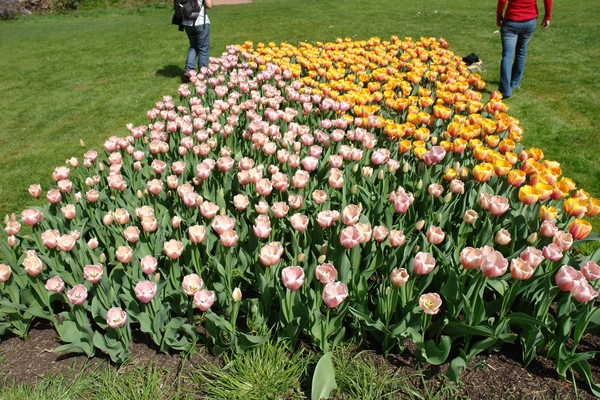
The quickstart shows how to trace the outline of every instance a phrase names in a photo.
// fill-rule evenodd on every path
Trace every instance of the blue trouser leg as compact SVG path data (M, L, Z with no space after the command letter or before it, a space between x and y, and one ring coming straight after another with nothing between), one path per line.
M537 21L536 19L523 22L518 22L503 20L501 29L502 47L502 58L500 72L500 78L499 91L506 97L512 95L512 88L516 88L520 86L522 79L526 58L527 46L535 30Z
M185 26L185 30L189 40L190 44L187 55L185 69L188 70L195 69L197 63L198 71L203 67L208 66L210 49L210 24L202 24L204 25L189 26Z

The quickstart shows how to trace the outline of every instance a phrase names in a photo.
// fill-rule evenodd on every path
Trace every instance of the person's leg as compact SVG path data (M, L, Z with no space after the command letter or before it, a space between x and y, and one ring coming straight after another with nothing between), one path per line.
M525 65L527 48L528 44L536 29L537 19L525 23L519 33L515 51L515 60L512 66L510 88L516 88L520 87L523 76L523 73Z
M207 67L209 62L210 46L210 24L205 24L204 27L198 36L198 47L199 51L198 64L198 72L203 67Z
M502 59L500 69L500 81L498 90L502 93L504 97L508 97L512 95L511 85L510 87L512 66L514 58L518 35L516 30L515 23L504 20L501 27L502 51Z
M185 26L185 31L188 37L190 45L186 58L185 71L186 72L190 70L194 70L196 62L198 55L198 44L196 28L198 28L194 26Z

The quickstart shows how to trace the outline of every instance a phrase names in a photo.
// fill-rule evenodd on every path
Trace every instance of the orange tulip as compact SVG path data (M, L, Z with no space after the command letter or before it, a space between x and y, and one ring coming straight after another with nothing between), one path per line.
M553 220L558 216L558 212L555 207L551 206L549 207L543 204L540 208L539 215L542 220Z
M539 192L541 202L542 201L549 199L553 191L553 186L550 185L541 181L539 181L533 185Z
M583 239L591 232L592 226L590 222L583 220L579 219L575 219L568 225L568 229L571 234L573 238L578 240Z
M587 206L581 203L578 198L569 198L563 202L563 211L569 215L578 218L584 215L587 211Z
M600 213L600 200L594 198L590 198L588 201L587 206L586 216L590 217L594 217Z
M405 139L401 141L400 141L398 145L398 148L401 153L406 153L410 151L411 149L411 143L409 140Z
M520 188L518 194L519 200L523 203L529 205L536 203L539 200L540 196L539 190L529 185L525 185Z
M489 180L492 176L494 172L493 165L489 163L484 162L475 166L473 169L473 176L476 181L481 182L485 182Z
M474 158L479 161L484 161L488 160L488 156L490 149L484 146L478 146L473 149L472 148Z
M507 175L512 171L512 167L510 163L507 161L503 159L495 159L493 163L494 167L494 171L497 176L503 176Z
M452 151L456 154L460 154L465 150L467 143L464 139L460 138L456 138L452 143Z
M498 145L498 150L502 153L510 152L514 150L515 148L515 142L509 139L502 139Z
M443 179L448 182L450 182L455 179L459 176L458 172L453 169L454 168L449 168L447 172L443 175Z
M512 186L516 187L520 186L525 182L526 176L525 172L516 169L513 169L508 173L507 178L507 182Z

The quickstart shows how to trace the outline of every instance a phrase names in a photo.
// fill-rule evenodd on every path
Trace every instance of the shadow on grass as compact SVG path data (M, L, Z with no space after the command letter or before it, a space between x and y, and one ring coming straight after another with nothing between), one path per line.
M175 78L182 77L184 72L183 68L180 67L175 65L167 65L156 71L156 75L165 77L170 78Z

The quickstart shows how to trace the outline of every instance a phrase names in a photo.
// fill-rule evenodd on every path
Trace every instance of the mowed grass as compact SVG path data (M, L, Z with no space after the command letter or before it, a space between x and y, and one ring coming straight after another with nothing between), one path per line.
M126 123L146 123L145 112L164 95L176 96L187 46L187 37L170 23L171 9L167 3L155 7L134 10L100 9L69 15L32 16L19 21L0 24L0 86L2 110L0 121L0 216L21 210L32 203L26 192L29 183L40 183L48 189L51 171L71 156L81 156L80 139L90 148L98 149L109 135L124 136ZM218 57L228 45L247 41L297 44L302 41L332 41L338 38L367 39L375 35L387 40L391 35L419 37L444 37L457 55L466 55L474 51L483 61L487 70L482 75L487 82L486 93L497 89L501 46L498 29L495 25L495 4L473 0L454 2L435 0L405 2L381 0L375 2L320 0L256 0L250 4L217 6L210 10L212 42L211 54ZM510 115L519 118L524 129L525 147L541 147L548 159L559 161L563 167L563 173L595 197L600 197L600 140L598 133L600 115L597 111L600 76L597 60L600 49L597 21L600 16L600 8L587 0L574 0L568 4L559 2L554 5L551 29L537 31L531 42L523 85L508 102ZM600 225L597 217L593 222L597 231Z

